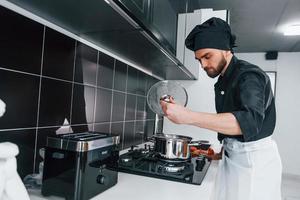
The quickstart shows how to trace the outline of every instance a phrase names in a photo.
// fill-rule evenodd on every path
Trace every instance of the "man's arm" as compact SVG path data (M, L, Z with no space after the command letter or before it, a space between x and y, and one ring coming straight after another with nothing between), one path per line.
M179 124L184 124L193 125L198 127L203 128L222 133L228 135L242 135L241 129L237 120L232 113L221 113L217 114L200 112L195 112L175 103L168 103L161 101L161 105L166 117L173 122Z

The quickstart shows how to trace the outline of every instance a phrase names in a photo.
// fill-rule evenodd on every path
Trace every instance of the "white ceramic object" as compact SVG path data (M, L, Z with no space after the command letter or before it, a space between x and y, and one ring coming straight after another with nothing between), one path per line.
M20 177L17 172L17 162L15 156L18 155L19 151L17 145L14 144L9 142L3 142L5 143L0 143L0 199L3 200L29 200L29 196L23 183Z

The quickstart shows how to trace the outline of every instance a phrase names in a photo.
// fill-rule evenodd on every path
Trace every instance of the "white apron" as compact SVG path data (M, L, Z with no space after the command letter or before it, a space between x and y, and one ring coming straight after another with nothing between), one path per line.
M220 160L219 170L218 171L214 196L212 200L281 200L281 179L282 165L276 143L269 137L256 141L243 143L231 138L224 139L223 146L224 148L222 160ZM224 155L226 150L228 156Z

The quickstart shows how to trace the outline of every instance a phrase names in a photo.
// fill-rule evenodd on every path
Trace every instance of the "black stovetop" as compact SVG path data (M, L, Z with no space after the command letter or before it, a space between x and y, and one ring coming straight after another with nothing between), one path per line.
M180 182L192 184L200 185L204 178L209 167L211 162L204 156L200 155L201 156L191 158L187 160L167 160L161 157L155 152L149 148L132 149L127 152L127 153L120 155L118 171L128 173L140 175L157 178Z

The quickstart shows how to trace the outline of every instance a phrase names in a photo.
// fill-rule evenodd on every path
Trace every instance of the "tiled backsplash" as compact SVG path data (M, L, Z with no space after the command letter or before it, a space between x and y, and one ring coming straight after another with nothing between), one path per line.
M0 142L8 141L17 144L20 150L18 157L18 171L22 177L35 171L41 159L39 155L39 149L45 146L47 136L67 132L97 131L120 135L122 148L141 143L154 131L155 114L149 110L146 101L147 90L158 80L120 61L86 45L47 27L0 6L0 97L6 104L6 112L0 120Z

